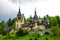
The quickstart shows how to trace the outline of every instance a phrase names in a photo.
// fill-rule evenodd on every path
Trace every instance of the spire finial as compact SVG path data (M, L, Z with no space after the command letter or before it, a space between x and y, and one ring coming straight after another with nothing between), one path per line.
M36 7L35 10L36 12Z
M19 1L19 13L20 11L20 5L21 1Z
M19 8L20 10L20 5L21 1L19 1Z

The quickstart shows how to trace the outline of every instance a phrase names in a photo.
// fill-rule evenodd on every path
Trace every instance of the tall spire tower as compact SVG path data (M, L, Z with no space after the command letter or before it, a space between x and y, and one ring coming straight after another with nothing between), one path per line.
M36 9L35 7L35 12L33 13L35 13L33 18L35 23L34 24L35 27L33 28L37 28L37 23L38 17L36 13Z
M24 24L24 18L22 14L21 15L20 5L20 1L19 4L19 10L17 16L16 24L16 28L17 30L21 28L22 26L20 25Z
M19 3L19 10L17 15L18 19L21 19L21 15L20 6L20 1Z

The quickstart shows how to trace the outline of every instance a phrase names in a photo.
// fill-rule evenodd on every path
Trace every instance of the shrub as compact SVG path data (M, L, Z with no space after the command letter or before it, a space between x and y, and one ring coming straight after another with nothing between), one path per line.
M23 36L27 34L28 33L27 30L25 30L19 29L16 33L17 36Z
M60 35L60 28L56 27L52 27L51 29L51 33L52 32L54 36L56 36Z
M36 40L37 40L37 38L33 39Z
M32 40L32 38L29 39Z
M48 40L48 38L45 38L45 40Z
M37 37L40 38L40 34L37 34Z

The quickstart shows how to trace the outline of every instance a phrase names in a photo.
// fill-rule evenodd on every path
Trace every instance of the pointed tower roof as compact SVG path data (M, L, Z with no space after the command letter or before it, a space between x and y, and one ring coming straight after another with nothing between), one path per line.
M32 18L32 16L30 15L31 20Z
M35 13L33 19L38 19L38 17L36 13L36 7L35 9Z
M19 6L19 10L17 16L20 20L21 16L20 5Z
M23 13L22 15L25 21L25 19L26 19Z

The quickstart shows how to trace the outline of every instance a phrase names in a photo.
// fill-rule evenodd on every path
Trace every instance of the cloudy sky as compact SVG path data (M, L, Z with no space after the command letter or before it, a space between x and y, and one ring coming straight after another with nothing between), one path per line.
M35 9L36 7L37 15L41 17L42 17L48 14L48 15L53 16L59 15L60 17L60 0L4 0L0 0L0 21L5 20L6 21L10 18L14 19L12 18L16 17L17 13L18 13L19 5L19 1L20 1L20 5L21 13L25 15L26 18L28 18L31 14L32 16L33 17Z

